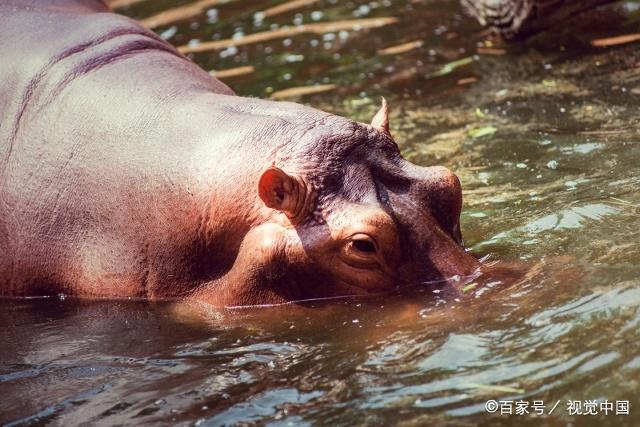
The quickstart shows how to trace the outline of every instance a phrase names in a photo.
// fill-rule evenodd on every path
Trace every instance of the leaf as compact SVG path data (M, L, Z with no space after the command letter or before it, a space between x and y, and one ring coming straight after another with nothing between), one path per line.
M472 283L467 285L462 288L462 292L465 293L471 290L472 290L478 286L478 284L476 283Z
M497 130L498 129L492 126L484 126L486 127L477 128L473 129L468 132L469 136L473 138L479 138L485 136L490 135L496 132Z
M473 57L466 57L446 64L439 70L430 75L433 77L437 77L449 74L458 68L462 66L467 65L473 62Z

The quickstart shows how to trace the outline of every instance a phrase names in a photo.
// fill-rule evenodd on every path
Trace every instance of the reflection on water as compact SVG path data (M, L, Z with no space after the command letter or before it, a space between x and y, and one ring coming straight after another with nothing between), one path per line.
M168 304L58 300L5 301L0 304L0 422L73 425L84 422L109 424L227 425L237 423L280 425L339 425L540 424L541 417L491 416L483 412L486 399L564 401L545 421L550 425L639 425L640 347L637 330L640 322L639 139L640 56L636 44L606 48L591 47L592 39L638 31L640 1L624 1L592 13L591 17L518 45L503 45L462 15L457 2L444 0L308 1L152 1L112 0L123 6L120 11L145 22L242 95L288 98L367 122L384 94L392 106L392 131L406 156L418 164L445 164L459 173L465 189L463 228L467 245L474 253L507 263L524 261L525 275L484 277L453 290L435 286L419 288L407 295L306 306L232 311L203 319L201 312L186 312ZM568 400L630 400L630 416L567 416Z

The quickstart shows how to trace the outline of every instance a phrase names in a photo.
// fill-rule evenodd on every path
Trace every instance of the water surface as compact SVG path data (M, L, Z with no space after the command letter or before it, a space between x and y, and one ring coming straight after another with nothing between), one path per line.
M310 1L306 2L242 1L215 2L188 15L182 7L195 2L148 0L118 10L148 23L164 19L154 30L175 45L191 51L209 41L221 41L211 50L189 54L203 69L216 71L240 95L292 100L368 122L384 95L392 107L391 130L407 158L421 165L445 164L460 176L466 193L462 223L466 244L476 255L527 266L524 278L469 287L460 297L429 287L412 295L300 307L237 311L203 320L175 312L173 305L138 302L82 302L61 298L0 302L0 421L24 425L95 423L105 425L405 425L616 425L640 425L640 343L637 330L640 319L640 194L640 141L638 111L640 104L640 44L595 48L590 40L638 31L640 19L640 1L620 2L523 43L504 45L462 14L456 1ZM488 415L483 407L487 399L562 402L550 416ZM568 416L566 400L630 401L630 416ZM238 46L228 41L276 29L280 36ZM336 24L311 27L313 31L295 30L306 24ZM285 3L297 7L272 9Z

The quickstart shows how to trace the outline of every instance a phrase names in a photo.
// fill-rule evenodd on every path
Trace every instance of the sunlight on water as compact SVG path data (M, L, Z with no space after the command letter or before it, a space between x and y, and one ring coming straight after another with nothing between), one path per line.
M640 421L640 342L637 331L640 324L640 189L639 53L637 44L602 49L590 47L590 39L637 31L640 2L628 1L600 10L595 22L577 22L518 44L504 46L463 15L456 1L187 1L114 0L122 13L141 20L243 96L294 100L368 123L384 95L392 107L391 130L406 158L423 165L444 164L459 174L466 194L462 223L466 246L479 257L488 256L495 271L454 284L426 284L405 294L258 308L233 308L223 313L204 310L178 311L171 303L81 302L70 299L0 301L0 422L31 424L224 425L247 423L275 426L308 425L541 425L541 416L516 417L485 413L487 399L563 402L545 421L550 425L638 425ZM630 400L630 415L625 418L568 416L566 400Z

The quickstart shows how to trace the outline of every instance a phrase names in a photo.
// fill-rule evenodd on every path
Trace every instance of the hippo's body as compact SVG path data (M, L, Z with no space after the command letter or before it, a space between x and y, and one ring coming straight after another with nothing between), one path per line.
M18 296L62 293L86 297L196 298L217 305L270 303L304 298L376 292L404 284L471 273L478 263L461 248L458 226L461 199L458 179L444 168L420 168L403 160L388 132L383 111L373 127L299 105L238 97L228 88L178 53L173 47L130 19L111 13L97 0L0 0L0 270L0 295Z

